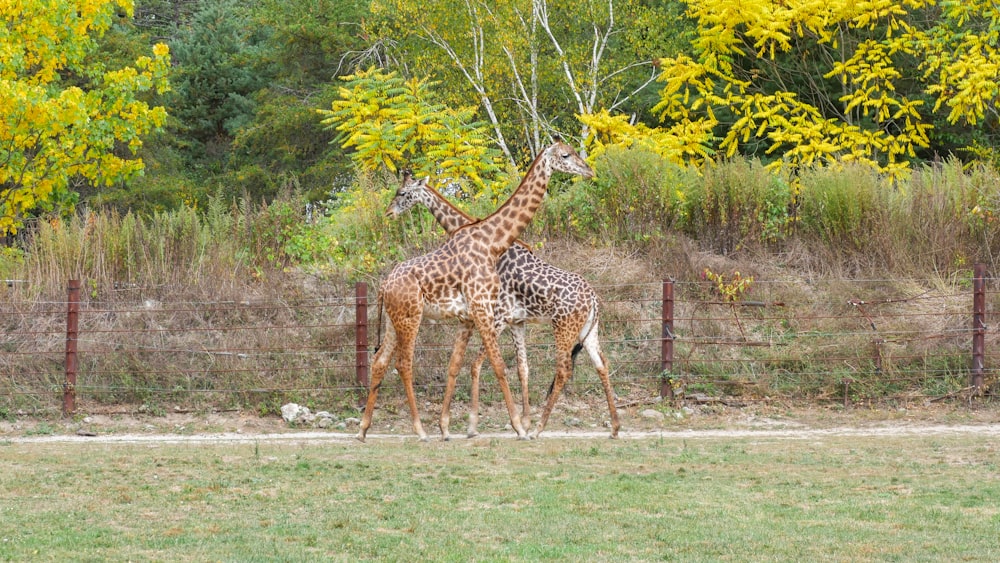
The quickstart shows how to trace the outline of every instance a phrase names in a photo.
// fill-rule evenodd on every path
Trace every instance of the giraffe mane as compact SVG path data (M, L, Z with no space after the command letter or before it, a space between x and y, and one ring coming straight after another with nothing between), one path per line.
M452 234L482 221L482 219L474 217L465 211L459 208L446 198L438 191L426 182L423 187L434 197L439 200L459 214L466 218L469 222L455 230ZM533 252L532 246L518 238L515 243L529 251Z

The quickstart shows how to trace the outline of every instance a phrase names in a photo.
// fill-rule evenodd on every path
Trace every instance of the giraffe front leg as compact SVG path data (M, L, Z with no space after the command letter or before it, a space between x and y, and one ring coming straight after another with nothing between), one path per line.
M469 423L467 433L467 438L473 438L479 435L478 428L479 412L480 378L482 366L487 356L487 352L485 346L481 346L479 353L472 366L471 371L471 379Z
M457 378L472 331L472 326L465 326L454 344L447 374L447 380L440 418L440 428L443 440L450 440L450 406L454 395Z
M525 326L522 322L511 325L511 331L516 350L517 368L520 383L522 398L522 404L521 423L526 430L531 427L530 405L529 388L528 390L529 368L527 358L526 342L525 337Z
M481 336L502 391L512 425L519 439L529 439L516 412L515 406L506 375L505 365L493 330L492 323L478 323L480 330Z

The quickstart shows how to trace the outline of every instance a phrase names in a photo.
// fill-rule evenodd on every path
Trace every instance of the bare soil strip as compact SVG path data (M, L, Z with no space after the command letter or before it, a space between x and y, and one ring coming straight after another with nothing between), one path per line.
M659 431L621 431L620 439L688 439L731 438L796 440L817 439L832 437L901 437L905 436L958 435L1000 436L1000 424L977 425L910 425L847 427L812 429L797 428L756 430L750 429L727 429ZM176 444L180 443L199 444L256 443L278 442L295 443L347 442L365 445L356 441L354 432L323 431L302 431L282 433L218 433L185 435L163 434L105 434L93 436L61 435L0 437L0 442L20 444L82 443L125 444ZM539 439L596 439L609 437L608 431L552 430L544 433ZM368 435L366 444L387 441L415 440L416 436L409 434L375 434ZM513 432L482 433L473 440L515 439ZM469 440L463 437L454 436L457 441Z

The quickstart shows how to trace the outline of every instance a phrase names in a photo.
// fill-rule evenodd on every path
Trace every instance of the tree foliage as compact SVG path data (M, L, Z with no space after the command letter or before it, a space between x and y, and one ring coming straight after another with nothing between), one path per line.
M114 68L94 56L98 40L120 16L132 16L132 0L35 0L28 2L4 2L0 11L0 110L0 210L0 234L17 230L26 214L62 201L72 205L71 179L105 187L141 173L144 163L134 155L142 145L143 136L163 125L167 114L162 106L153 107L143 98L145 92L162 92L168 88L169 49L162 43L153 47L150 56L141 56L130 66Z
M245 3L234 0L209 0L193 15L191 25L180 30L172 43L177 69L173 81L174 91L172 115L179 119L181 129L195 142L191 150L198 154L210 153L213 157L224 152L239 130L251 121L256 108L253 96L266 82L267 76L262 67L264 56L261 51L266 31L260 27L251 25L251 14Z
M538 152L554 132L587 134L573 118L574 113L589 113L605 108L633 113L643 111L634 103L642 93L650 89L656 74L651 63L656 53L673 52L671 35L660 33L664 26L675 24L668 16L672 2L652 2L637 0L591 0L580 2L549 0L516 0L509 2L430 0L375 0L372 12L386 24L378 33L398 39L401 67L442 79L453 102L476 99L497 143L511 163Z
M691 54L661 59L661 101L654 109L665 120L691 125L689 143L712 144L712 131L719 132L718 148L727 155L760 152L795 166L835 160L864 162L892 175L904 171L919 152L937 151L933 136L935 113L946 110L948 123L981 124L987 119L995 132L999 77L997 53L1000 7L989 0L932 2L923 0L855 2L844 0L824 2L795 2L715 0L688 0L688 15L697 22L697 34L691 43Z
M341 78L348 84L339 89L340 98L332 103L330 110L317 110L324 118L321 123L340 133L336 140L343 148L353 148L352 158L362 169L372 171L384 168L396 173L401 167L410 167L415 174L433 175L445 182L466 178L480 189L487 187L499 171L498 152L490 147L490 138L483 123L472 121L474 111L469 108L452 109L442 104L431 102L436 99L433 89L436 83L421 79L404 79L395 73L374 68Z

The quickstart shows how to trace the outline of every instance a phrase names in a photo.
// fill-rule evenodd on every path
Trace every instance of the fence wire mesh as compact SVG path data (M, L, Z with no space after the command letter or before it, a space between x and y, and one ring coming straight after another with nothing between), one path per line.
M932 400L962 396L969 391L973 364L973 293L971 283L942 284L934 280L851 280L814 281L757 280L751 294L734 301L722 298L710 282L673 283L673 317L665 331L663 281L597 287L602 296L600 334L616 391L623 402L643 402L668 391L687 400L738 403L778 400L856 402ZM78 405L118 405L129 408L250 408L272 412L286 401L353 406L367 393L359 379L358 330L356 286L344 284L317 298L298 291L226 301L172 300L154 289L132 288L92 295L80 292L74 393ZM30 412L59 410L66 387L68 298L24 298L28 292L9 290L0 294L0 402L1 408ZM448 359L458 328L454 322L423 322L414 359L416 386L430 400L438 400L443 392ZM533 400L543 395L554 374L554 347L550 325L537 323L527 330ZM981 355L987 388L993 384L999 349L990 322L998 300L995 279L985 281L985 345ZM362 349L373 355L386 322L372 291L368 301ZM580 354L568 393L601 395L600 384L585 354ZM501 401L487 361L483 381L484 401ZM382 396L403 395L398 378L389 376L383 385ZM500 337L511 378L514 372L513 347L507 335ZM458 399L469 396L468 376L460 378ZM463 368L465 374L479 347L474 339ZM671 339L671 357L664 357L664 338ZM851 295L849 299L830 300L829 295Z

